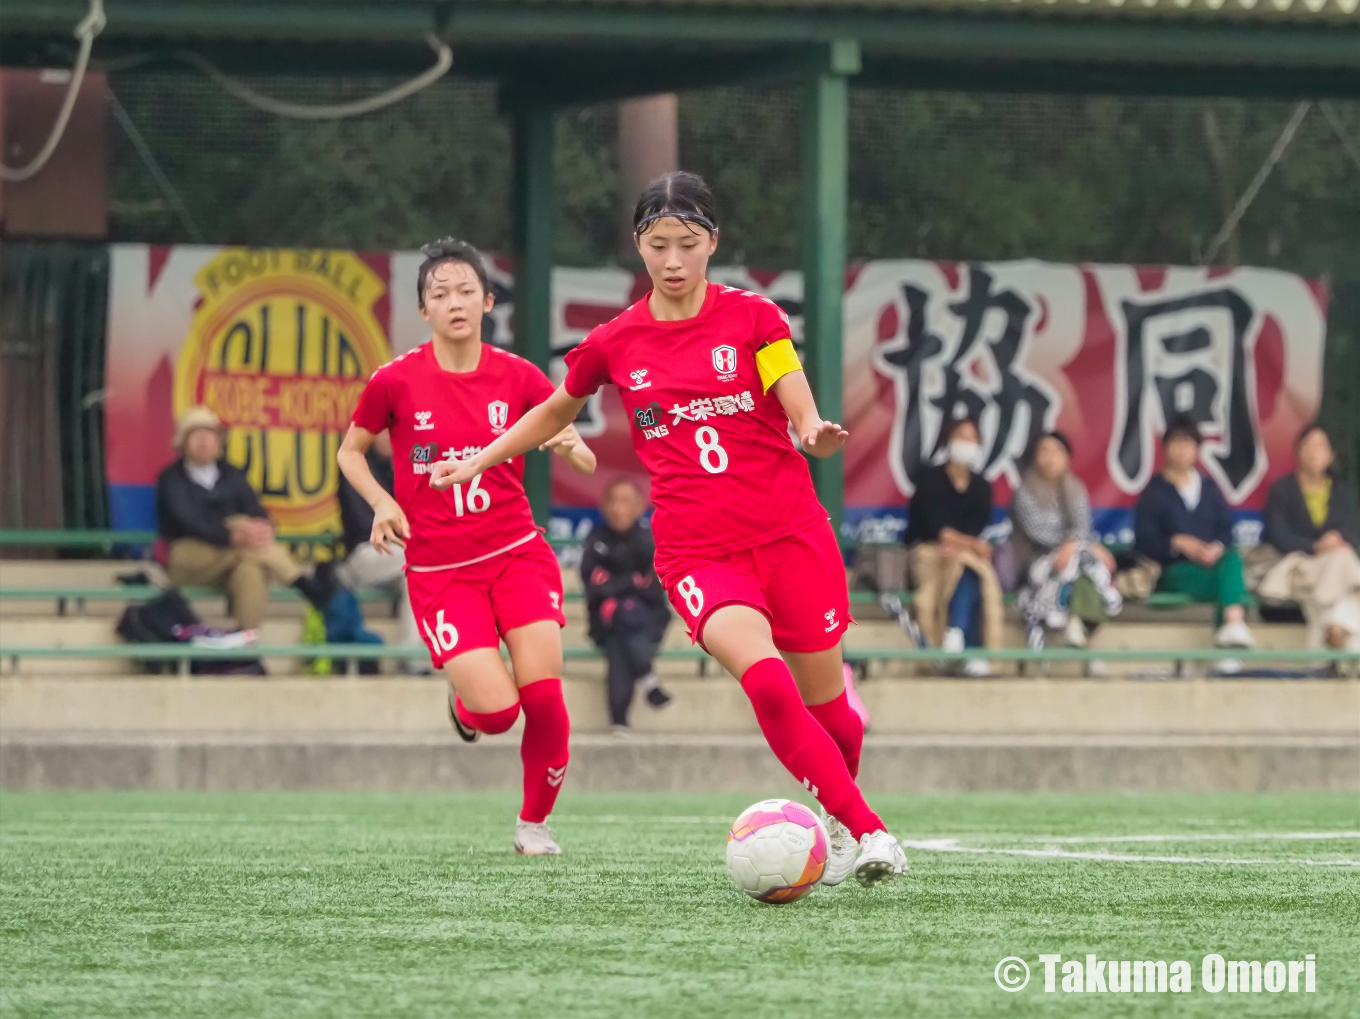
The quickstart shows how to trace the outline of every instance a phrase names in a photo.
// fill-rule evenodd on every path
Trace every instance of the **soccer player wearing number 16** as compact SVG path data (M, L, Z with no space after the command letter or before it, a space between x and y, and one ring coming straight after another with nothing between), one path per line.
M906 869L905 853L865 801L856 782L864 726L846 700L839 644L850 615L844 567L826 512L817 501L806 462L789 440L790 422L808 454L824 458L840 450L848 433L820 418L780 308L758 295L706 282L706 268L719 238L711 194L701 178L684 172L665 175L646 187L634 215L635 239L654 286L650 295L594 331L567 356L568 375L556 392L480 453L463 462L436 465L432 486L464 484L467 479L540 443L572 420L590 395L607 382L616 385L627 412L635 450L651 475L657 574L691 633L741 684L775 756L821 802L832 843L823 883L838 884L852 871L865 886L890 879Z
M515 850L530 855L556 855L560 850L546 825L568 765L569 721L561 690L562 575L554 554L533 523L522 480L523 458L475 472L459 483L436 491L427 484L436 461L467 461L553 392L546 375L531 363L481 342L481 322L493 303L481 254L470 245L448 239L425 246L417 280L419 309L433 330L431 340L376 370L362 394L339 455L340 466L353 486L375 508L371 542L380 552L404 543L409 598L435 664L449 674L449 719L465 742L509 729L523 711L525 722L521 744L524 798L515 833ZM390 432L395 464L395 499L373 478L364 455L376 432ZM569 422L543 441L581 473L592 473L596 460ZM514 669L512 679L498 652L501 638L506 642Z

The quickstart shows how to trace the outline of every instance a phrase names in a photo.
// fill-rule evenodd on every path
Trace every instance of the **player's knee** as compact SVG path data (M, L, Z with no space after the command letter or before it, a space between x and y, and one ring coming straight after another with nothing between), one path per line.
M802 701L792 677L780 657L771 657L756 662L741 676L740 683L758 717L773 720L792 710L802 709Z
M473 711L460 703L458 709L460 718L472 727L485 734L492 735L506 732L514 725L520 713L521 705L517 700L510 706L492 711L482 712Z

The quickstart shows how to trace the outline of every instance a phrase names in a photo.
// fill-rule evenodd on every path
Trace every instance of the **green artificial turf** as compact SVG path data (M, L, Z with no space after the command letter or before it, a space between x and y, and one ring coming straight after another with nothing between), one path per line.
M0 1016L304 1017L309 1016L734 1016L1354 1016L1360 1013L1360 868L1325 864L1360 859L1360 839L1266 840L1264 833L1360 831L1360 803L1354 795L964 795L873 798L893 829L908 839L956 839L955 847L1213 858L1214 863L1085 860L912 849L910 876L891 886L864 891L851 882L784 907L755 904L730 885L722 862L726 822L757 796L567 794L553 822L568 855L558 859L517 859L509 849L514 799L499 795L267 794L9 794L0 796ZM1046 952L1111 959L1186 959L1192 963L1194 991L1184 995L1044 994L1037 956ZM1316 953L1316 994L1210 995L1200 987L1200 958L1213 950L1233 959L1288 960ZM999 991L992 972L1000 958L1026 958L1035 975L1019 994ZM1177 841L1051 842L1053 838L1175 835Z

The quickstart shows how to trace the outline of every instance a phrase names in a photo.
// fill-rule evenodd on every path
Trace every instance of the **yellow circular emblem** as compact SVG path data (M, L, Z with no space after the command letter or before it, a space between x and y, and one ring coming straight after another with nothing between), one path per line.
M174 408L177 418L189 405L204 404L216 412L227 428L226 458L244 470L283 535L339 530L337 449L368 377L391 357L388 337L373 310L387 289L379 275L351 251L224 249L194 277L201 299L176 367Z

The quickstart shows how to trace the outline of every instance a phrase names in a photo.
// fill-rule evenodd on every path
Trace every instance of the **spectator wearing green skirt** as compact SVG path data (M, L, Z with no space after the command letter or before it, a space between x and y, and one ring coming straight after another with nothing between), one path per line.
M1165 467L1150 480L1135 504L1135 551L1163 565L1158 589L1189 595L1194 601L1217 605L1216 645L1223 647L1253 647L1255 638L1245 623L1246 590L1241 558L1233 542L1233 522L1230 508L1217 484L1197 468L1201 442L1197 425L1189 418L1177 418L1169 424L1162 439Z

